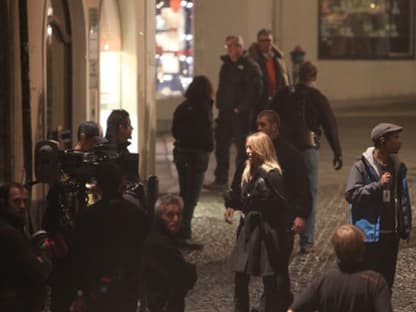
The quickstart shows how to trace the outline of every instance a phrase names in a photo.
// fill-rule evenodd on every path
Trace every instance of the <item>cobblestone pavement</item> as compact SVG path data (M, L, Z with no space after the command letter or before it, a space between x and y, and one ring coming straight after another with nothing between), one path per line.
M328 242L336 226L347 221L348 211L343 195L349 170L353 162L370 143L369 132L376 123L383 121L393 122L404 126L402 137L403 146L399 155L408 167L408 175L413 202L416 186L416 160L414 156L416 149L416 110L406 105L397 105L378 108L376 112L370 107L355 109L343 108L336 111L343 151L344 167L337 172L332 169L332 154L324 138L321 147L319 203L317 213L316 238L316 251L305 255L295 254L290 266L292 289L296 295L317 274L334 264L334 256ZM187 259L197 264L199 278L196 287L187 295L186 312L232 311L233 301L233 275L230 270L227 261L234 242L238 218L236 213L232 226L223 222L223 208L222 194L204 191L195 212L193 226L194 239L204 244L204 249L186 254ZM401 247L393 293L393 302L394 310L400 312L416 312L416 239L412 239L409 243L403 242ZM157 154L157 175L159 176L161 192L178 192L176 172L172 160L172 139L169 134L158 135ZM261 279L254 278L250 285L251 305L256 304L262 289ZM215 163L213 154L206 177L206 183L212 182Z

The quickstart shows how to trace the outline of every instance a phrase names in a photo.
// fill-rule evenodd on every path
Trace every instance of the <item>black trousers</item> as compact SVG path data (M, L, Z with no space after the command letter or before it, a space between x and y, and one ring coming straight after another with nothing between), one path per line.
M266 312L286 312L288 307L287 302L287 281L286 276L277 275L263 276L263 295L260 310ZM249 297L249 282L250 276L244 273L236 273L235 276L234 312L250 312Z
M383 275L391 290L393 285L395 275L397 259L399 244L399 237L395 234L380 234L380 238L378 242L372 243L366 243L365 246L364 262L366 269L373 270Z

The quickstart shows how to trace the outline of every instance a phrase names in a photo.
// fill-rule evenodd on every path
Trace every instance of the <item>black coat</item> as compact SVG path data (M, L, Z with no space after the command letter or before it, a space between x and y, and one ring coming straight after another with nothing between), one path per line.
M273 142L275 147L277 159L281 167L286 196L289 207L289 229L292 225L293 219L297 217L307 218L312 208L312 199L309 185L309 181L307 177L307 171L301 154L296 148L280 139L275 139ZM245 165L245 161L239 165L235 172L231 186L234 194L239 194L241 191L241 180ZM242 203L240 199L226 196L225 201L225 206L240 210L242 209Z
M234 192L237 190L231 190L228 197L241 202L240 206L245 218L241 218L236 245L231 256L231 261L232 269L237 272L243 272L252 275L259 275L261 276L275 274L287 269L287 247L288 239L287 235L288 213L288 204L285 196L283 180L281 174L275 169L268 171L262 168L257 168L250 181L242 183L240 196Z
M82 289L89 294L96 292L103 277L110 278L113 286L117 287L114 297L109 299L106 311L111 311L110 304L117 304L129 302L137 307L140 265L143 243L148 231L148 221L142 211L137 206L117 196L113 198L105 198L85 210L79 219L75 227L73 237L73 257L75 282L78 289ZM136 311L120 307L117 311Z
M220 70L218 90L216 96L216 105L220 113L221 114L226 113L231 114L234 109L238 109L241 115L245 115L248 117L253 113L260 99L262 87L261 71L257 64L246 56L242 56L234 63L227 54L221 57L223 63Z
M197 279L197 275L195 265L187 262L183 257L178 247L176 238L168 233L160 221L156 221L152 230L146 240L144 246L144 255L142 265L142 272L143 294L146 299L148 307L151 312L158 311L183 311L183 301L188 290L193 287Z
M212 152L214 147L212 123L213 116L212 115L212 99L208 98L201 98L199 99L187 99L176 108L173 119L172 128L172 134L175 140L174 146L182 150L193 151Z
M33 249L30 241L25 235L19 224L10 218L5 216L0 216L0 245L2 249L0 260L0 311L17 312L41 312L46 296L46 280L51 269L49 260L40 254L35 253Z

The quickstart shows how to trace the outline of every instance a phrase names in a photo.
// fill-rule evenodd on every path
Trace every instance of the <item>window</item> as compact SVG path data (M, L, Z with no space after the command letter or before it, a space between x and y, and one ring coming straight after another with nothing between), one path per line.
M192 18L193 4L192 0L156 0L156 56L157 88L157 94L162 97L169 96L181 95L192 80L193 68L193 61L192 44L193 40L192 29Z
M412 0L319 0L320 27L319 32L319 58L324 59L385 59L408 58L414 57L415 43L414 37L415 33L415 8Z

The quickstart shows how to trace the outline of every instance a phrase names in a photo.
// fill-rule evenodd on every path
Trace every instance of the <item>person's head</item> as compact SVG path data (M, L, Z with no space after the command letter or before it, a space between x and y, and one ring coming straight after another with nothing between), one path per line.
M210 81L206 76L201 75L199 76L195 76L185 92L185 96L188 100L189 99L212 98L214 93L213 88L213 87Z
M331 239L332 244L338 259L341 263L348 264L352 264L361 262L362 260L365 248L364 243L365 237L361 230L355 226L350 224L345 224L338 227L333 235Z
M125 142L131 138L132 131L133 129L129 115L127 111L123 109L116 109L112 111L107 120L107 128L105 137L110 143L114 143Z
M278 113L272 110L262 110L257 116L257 121L256 119L257 126L257 130L265 133L273 140L277 138L279 136L280 120Z
M12 217L20 223L23 224L25 223L26 209L27 198L27 194L26 190L22 184L14 182L0 186L0 214L10 216Z
M388 154L392 154L397 153L400 149L401 145L400 136L401 131L403 131L403 127L390 123L379 123L372 129L371 134L371 138L374 144L375 148L379 149L383 151Z
M119 195L120 193L121 184L123 176L120 166L112 162L103 162L98 165L96 173L97 184L99 189L102 193L104 198L114 197Z
M241 56L243 52L243 40L241 36L235 35L230 35L226 37L225 42L225 48L227 49L227 53L229 57L230 57L232 61L237 61Z
M299 72L299 81L302 83L309 83L317 80L317 73L318 71L316 66L312 63L308 61L306 61L300 65Z
M96 122L92 121L82 121L79 126L77 132L78 144L74 148L75 150L84 151L90 151L97 145L105 143L106 141L102 136L100 126Z
M176 195L170 194L159 197L155 204L154 214L155 212L155 218L161 222L164 227L169 233L173 235L177 233L181 227L182 221L183 202L182 198Z
M272 31L268 29L260 29L257 34L257 42L260 49L263 53L267 53L271 51L273 47L273 38Z
M248 160L253 168L265 164L277 163L276 152L273 143L270 138L266 133L262 132L257 132L248 136L246 142L246 152Z

